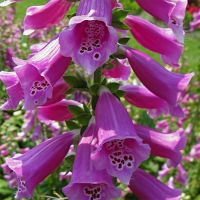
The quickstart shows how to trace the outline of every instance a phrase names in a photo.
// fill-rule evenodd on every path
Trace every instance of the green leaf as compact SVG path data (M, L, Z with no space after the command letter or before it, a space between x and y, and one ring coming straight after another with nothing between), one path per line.
M128 43L130 39L129 37L124 37L126 38L120 38L118 42L119 44L123 44L124 45Z
M108 83L107 86L110 90L112 92L116 92L118 89L120 85L121 84L114 82L110 82L112 83Z
M84 126L88 125L89 122L91 118L91 115L86 113L79 115L76 119L80 124Z
M69 105L68 107L69 111L75 115L79 115L85 111L80 107L79 106Z
M92 95L98 95L99 89L101 85L99 84L95 84L90 87L90 92L91 90Z
M69 130L79 129L80 127L78 124L71 120L67 121L66 120L66 124Z
M80 78L73 76L64 76L65 81L70 85L75 88L87 88L87 82L83 80L79 77Z

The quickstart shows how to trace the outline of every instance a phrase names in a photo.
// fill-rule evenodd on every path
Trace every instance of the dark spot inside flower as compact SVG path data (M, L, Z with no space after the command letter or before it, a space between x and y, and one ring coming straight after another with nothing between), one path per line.
M132 156L129 156L129 160L133 161L131 160L133 160Z
M127 165L130 167L133 165L129 162Z
M124 158L125 162L126 161L128 160L128 156L125 155Z

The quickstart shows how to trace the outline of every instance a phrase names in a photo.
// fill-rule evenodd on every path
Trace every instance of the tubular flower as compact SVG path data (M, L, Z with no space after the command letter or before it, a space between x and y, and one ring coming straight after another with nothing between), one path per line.
M67 0L50 0L49 2L42 6L33 6L28 8L24 21L24 34L26 35L31 33L35 30L37 29L41 29L47 27L57 24L60 20L62 20L69 9L71 5L71 2Z
M120 192L115 187L112 182L112 177L108 175L105 171L96 171L91 161L91 154L93 147L92 143L95 135L96 128L94 124L90 124L85 131L81 140L78 146L76 157L74 162L71 180L69 184L65 187L63 189L64 194L71 200L83 199L84 200L110 200L120 196Z
M129 85L125 85L120 87L120 90L122 90L125 92L124 96L126 100L127 101L131 104L140 108L144 109L148 109L148 113L152 118L156 118L158 116L162 114L170 114L174 116L180 117L184 117L184 113L180 107L179 105L175 106L172 106L166 102L166 101L161 98L157 96L151 92L146 88L142 86Z
M49 175L59 166L66 155L72 142L74 134L70 133L65 133L65 134L57 136L53 138L49 139L30 150L24 154L20 156L6 159L6 162L9 168L16 174L18 185L18 190L15 198L29 198L31 197L36 186L41 182Z
M22 98L23 100L23 92L21 86L19 82L19 80L15 72L7 72L1 71L0 74L0 80L5 84L8 96L9 96L9 99L2 105L1 105L0 109L3 110L8 110L17 109L19 103Z
M139 125L135 125L135 129L137 134L143 139L144 143L147 143L151 148L151 153L156 156L164 157L169 159L171 164L176 167L180 162L182 157L180 151L185 148L186 142L186 138L183 133L184 133L183 130L179 129L179 130L173 133L166 133L168 134L160 133L147 127Z
M185 90L189 83L193 75L193 73L189 74L184 74L174 73L169 71L162 66L157 62L147 55L139 51L132 49L128 47L124 47L125 55L126 55L133 70L142 83L153 93L159 97L165 100L169 104L173 106L176 106L180 96L180 93Z
M93 73L96 69L105 63L109 58L109 56L117 50L117 46L118 36L116 31L111 25L110 27L112 12L111 1L103 0L98 0L97 4L96 0L81 0L77 12L77 16L71 18L69 22L69 28L67 28L61 32L59 37L60 41L61 51L62 55L67 57L71 56L74 62L79 65L86 69L89 74Z
M183 50L183 45L178 42L177 41L171 29L167 28L161 28L149 22L148 21L136 16L128 15L125 19L125 25L126 23L129 27L132 34L138 42L146 48L150 50L160 54L163 61L167 64L174 66L179 66L178 62Z
M147 0L136 0L137 3L145 10L153 16L165 22L169 27L173 29L174 33L177 35L177 39L181 42L183 42L184 33L183 28L183 22L185 15L186 8L187 4L187 0L166 0L162 1L158 0L152 0L151 3ZM158 11L159 9L159 13Z
M99 170L105 169L111 175L119 178L123 182L127 184L129 183L132 173L137 169L141 162L147 159L149 155L150 150L148 145L143 144L141 139L137 135L133 124L131 119L123 105L119 102L117 98L112 95L108 90L102 90L101 94L97 103L95 114L96 114L96 122L98 130L97 135L97 150L94 152L92 157L94 161L95 167ZM107 112L101 112L105 110ZM101 159L101 162L98 161Z
M156 199L163 200L180 200L181 196L181 194L180 190L171 188L161 182L154 177L144 171L140 169L139 169L134 173L133 174L131 180L129 184L129 187L132 191L139 199L144 200L158 200ZM145 187L145 191L144 189Z

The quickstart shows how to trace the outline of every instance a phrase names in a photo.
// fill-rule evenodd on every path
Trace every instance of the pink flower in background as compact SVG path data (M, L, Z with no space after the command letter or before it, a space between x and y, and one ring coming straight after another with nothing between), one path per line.
M194 13L193 16L193 21L190 22L190 31L194 31L196 29L200 27L200 9L199 11Z
M6 0L2 2L0 2L0 7L3 7L11 4L14 3L22 1L23 0Z
M118 36L116 31L111 25L110 27L112 13L111 2L106 0L98 0L98 3L92 2L97 0L81 0L78 8L77 15L71 18L69 22L69 28L67 28L61 32L59 38L61 49L62 55L68 57L72 57L73 61L78 64L85 69L91 75L95 70L106 62L109 58L109 56L117 50L117 46Z

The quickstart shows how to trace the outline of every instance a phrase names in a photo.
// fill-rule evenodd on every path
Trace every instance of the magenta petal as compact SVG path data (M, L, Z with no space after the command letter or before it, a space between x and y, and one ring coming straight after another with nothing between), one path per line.
M62 77L65 72L71 61L71 58L62 56L60 52L60 47L59 43L58 38L54 38L56 39L51 40L47 45L39 51L32 57L30 59L29 58L27 62L37 68L39 72L51 85L52 86Z
M96 114L96 123L98 128L97 137L98 139L97 150L94 152L92 157L96 168L100 170L106 169L109 174L113 176L117 177L122 181L127 184L130 180L132 173L137 169L141 162L147 159L149 155L150 150L148 145L143 144L141 139L137 135L135 131L134 126L131 119L123 105L119 101L116 97L114 97L108 90L103 90L101 94L97 103L95 114ZM99 158L105 163L104 165L99 162ZM101 112L105 110L107 112Z
M173 166L177 166L180 162L182 157L180 151L183 150L186 144L186 136L185 138L184 133L181 129L173 133L170 133L166 134L157 132L157 131L144 126L136 125L135 124L135 128L138 135L143 139L144 143L147 143L151 148L151 153L156 156L159 156L164 158L168 158Z
M68 120L74 117L72 113L69 111L68 106L71 105L80 106L80 103L77 102L72 100L61 100L63 101L56 102L56 103L45 106L38 107L38 118L41 120L46 120L63 121Z
M131 71L130 72L130 67L126 65L125 64L123 60L117 60L112 62L113 68L111 69L104 69L103 71L103 75L108 78L113 78L121 80L127 80L129 78Z
M124 97L129 103L140 108L144 109L148 109L148 113L153 119L161 114L170 114L179 117L184 117L184 114L180 106L172 106L166 102L166 101L152 93L146 88L141 86L127 85L119 87L121 91L122 89L125 93Z
M24 27L25 31L24 34L28 34L37 29L41 29L47 27L57 24L61 20L62 20L70 7L71 4L70 1L64 0L50 0L48 3L42 6L33 6L28 8L27 11L26 16L24 20Z
M25 109L32 109L39 105L42 105L46 103L47 99L52 97L52 88L46 79L40 75L38 71L34 66L27 64L24 65L15 67L14 70L15 70L17 75L19 78L20 83L24 93L24 105ZM31 77L30 75L31 73Z
M93 17L102 17L106 23L110 25L112 22L112 4L111 0L80 0L79 6L76 15L79 16L84 15L88 15L91 11L95 11L92 14Z
M132 191L139 199L144 200L180 200L181 196L181 191L177 189L173 189L164 184L151 175L140 169L138 169L133 175L131 180L129 184L129 186Z
M68 57L72 57L73 61L77 64L86 69L89 74L92 74L95 70L109 60L109 56L117 50L117 46L118 36L116 30L112 26L108 26L103 20L103 19L98 17L80 16L76 16L71 18L69 23L69 27L60 33L59 39L61 50L62 55Z
M59 166L62 161L66 155L72 142L73 137L73 133L65 133L65 134L57 136L46 141L40 144L32 149L21 156L12 158L6 158L6 162L11 170L13 170L17 177L18 181L18 191L15 198L21 198L25 197L29 198L31 197L36 186L40 183Z
M126 55L133 70L142 83L152 92L159 97L163 99L171 105L176 106L181 92L185 90L194 74L193 73L189 74L184 74L174 73L169 71L163 67L157 62L147 55L139 51L126 47L125 50Z
M63 191L66 196L71 200L79 200L77 199L86 200L91 199L92 195L90 192L92 191L96 193L97 196L98 194L99 199L109 200L120 196L120 193L118 189L116 189L112 182L112 177L111 177L104 171L96 171L92 163L90 158L92 150L94 147L92 143L93 143L94 136L95 134L96 128L94 124L90 124L83 134L83 136L78 146L74 163L73 167L73 171L71 181L67 186L63 188Z
M170 29L164 28L160 28L153 24L149 22L148 21L136 16L128 15L125 19L125 23L130 27L131 31L132 34L139 43L150 50L160 54L162 58L165 63L174 66L179 66L178 62L183 50L183 45L177 42L173 33Z
M0 107L1 110L10 110L15 109L17 108L19 103L24 97L24 95L21 86L19 82L19 80L15 72L7 72L1 71L0 74L0 80L5 84L7 93L9 97L9 99L2 105Z

